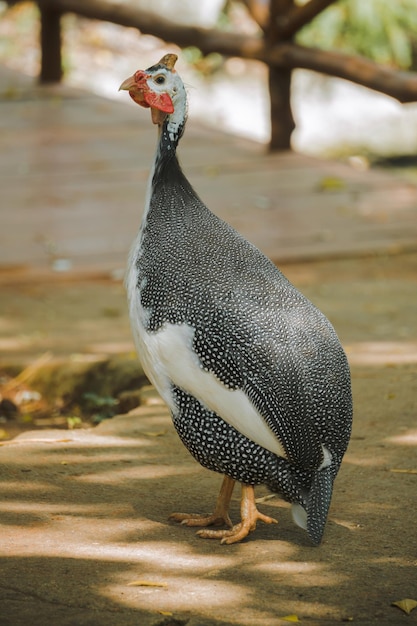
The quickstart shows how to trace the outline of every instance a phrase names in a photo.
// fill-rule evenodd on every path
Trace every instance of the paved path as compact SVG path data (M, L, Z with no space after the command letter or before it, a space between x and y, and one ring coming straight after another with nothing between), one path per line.
M313 548L303 532L293 525L287 505L277 498L260 503L262 511L279 519L279 526L261 525L244 543L229 547L196 538L194 531L166 521L172 510L211 511L221 477L202 469L183 448L159 399L150 391L139 408L87 430L32 431L0 444L0 626L282 626L297 619L310 626L331 626L349 621L362 626L417 624L417 609L408 617L390 603L406 598L417 599L415 532L416 361L416 254L391 256L378 253L364 262L356 256L368 251L393 251L416 247L416 187L383 173L355 171L349 167L292 154L266 156L253 144L190 126L180 152L187 171L206 203L277 260L322 259L315 263L291 263L285 273L332 319L351 360L355 408L354 435L338 478L323 545ZM125 298L120 282L89 280L68 283L64 276L89 277L121 269L139 217L155 133L144 111L68 90L36 90L22 79L1 74L0 146L2 222L0 232L0 339L7 358L33 359L47 350L65 357L83 351L85 357L131 349ZM232 503L232 518L238 520L238 489ZM66 262L70 264L66 274L51 271ZM328 257L348 255L350 260L322 261Z
M123 270L127 253L140 219L148 173L155 146L156 132L146 111L126 102L126 93L120 93L120 103L63 87L39 88L28 79L11 74L3 69L0 73L0 157L1 197L0 270L22 272L55 269L85 273ZM395 250L415 247L417 242L417 187L387 173L379 171L358 171L347 165L324 161L292 153L268 155L262 146L195 125L191 118L179 153L185 170L199 194L213 211L229 222L276 261L358 254L380 250Z

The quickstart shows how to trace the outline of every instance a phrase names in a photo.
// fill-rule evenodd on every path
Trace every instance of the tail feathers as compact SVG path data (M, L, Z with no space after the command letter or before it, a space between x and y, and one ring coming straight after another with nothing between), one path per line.
M333 485L333 478L330 466L319 470L315 473L309 493L306 495L305 506L298 504L292 504L292 513L294 521L297 525L306 530L310 538L315 545L319 545L321 541L324 531L331 500Z

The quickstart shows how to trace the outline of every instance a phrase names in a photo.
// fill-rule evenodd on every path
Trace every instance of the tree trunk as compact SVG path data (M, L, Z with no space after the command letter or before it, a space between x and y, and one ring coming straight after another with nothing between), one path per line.
M293 118L290 99L291 95L291 80L292 70L276 68L269 66L269 81L270 107L271 133L269 147L269 151L287 150L291 148L291 135L295 127L295 123Z
M295 127L295 123L293 117L291 107L291 84L292 70L289 68L279 68L269 65L269 83L270 105L271 134L269 146L269 151L287 150L291 148L291 135ZM283 24L285 24L289 13L294 9L294 0L270 0L270 18L267 32L266 33L266 40L269 47L273 47L279 37L279 32ZM290 38L285 41L291 41Z
M59 82L62 78L61 38L61 12L49 6L40 6L41 22L41 32L40 36L41 42L41 63L40 82L44 83Z

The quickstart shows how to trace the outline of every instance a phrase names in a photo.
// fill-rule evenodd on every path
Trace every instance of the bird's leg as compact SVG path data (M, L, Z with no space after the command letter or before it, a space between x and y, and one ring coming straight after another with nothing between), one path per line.
M227 476L224 477L216 503L215 509L212 514L197 514L175 513L171 514L169 519L180 523L187 526L217 526L225 524L231 528L233 526L228 513L230 503L235 483L236 481Z
M241 522L235 525L229 530L200 530L197 534L203 538L208 538L221 539L221 543L228 544L236 543L247 537L250 532L255 530L257 521L260 520L268 524L275 523L279 523L274 519L259 512L256 506L255 499L254 487L250 485L242 484L241 509Z

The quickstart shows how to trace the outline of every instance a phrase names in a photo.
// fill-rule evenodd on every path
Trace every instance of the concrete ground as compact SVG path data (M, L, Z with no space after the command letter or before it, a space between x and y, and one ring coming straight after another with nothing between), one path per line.
M298 621L311 625L344 623L397 625L417 623L417 610L408 615L391 603L407 599L417 601L417 545L415 532L417 368L416 294L417 278L417 190L413 185L384 173L358 171L344 165L319 161L292 154L265 157L256 146L191 126L183 141L184 167L207 204L234 224L278 262L288 277L328 315L340 336L351 363L355 408L353 437L338 478L324 540L319 548L311 546L303 531L293 525L287 505L259 488L260 510L280 520L278 526L260 525L244 543L229 546L196 537L194 531L167 521L171 511L211 511L221 478L199 467L178 440L164 406L151 389L138 409L84 430L30 430L0 444L1 535L0 556L0 625L127 626L268 626ZM10 77L4 74L1 124L2 212L1 247L0 366L32 363L46 352L69 360L130 353L132 349L120 271L137 221L154 138L146 113L83 94L37 90L22 79L10 93ZM237 489L232 504L232 519L238 519L239 494Z
M13 282L32 272L71 275L118 275L124 268L127 251L139 224L148 175L156 143L156 132L147 111L130 102L127 93L120 92L120 103L62 87L37 88L29 79L2 70L0 74L0 159L2 227L0 231L0 269L11 272ZM393 251L415 249L417 238L417 186L381 170L362 170L362 162L353 161L360 168L292 153L267 154L264 146L193 124L192 109L185 136L180 145L179 156L189 178L210 209L230 223L275 261L348 256L384 250Z

